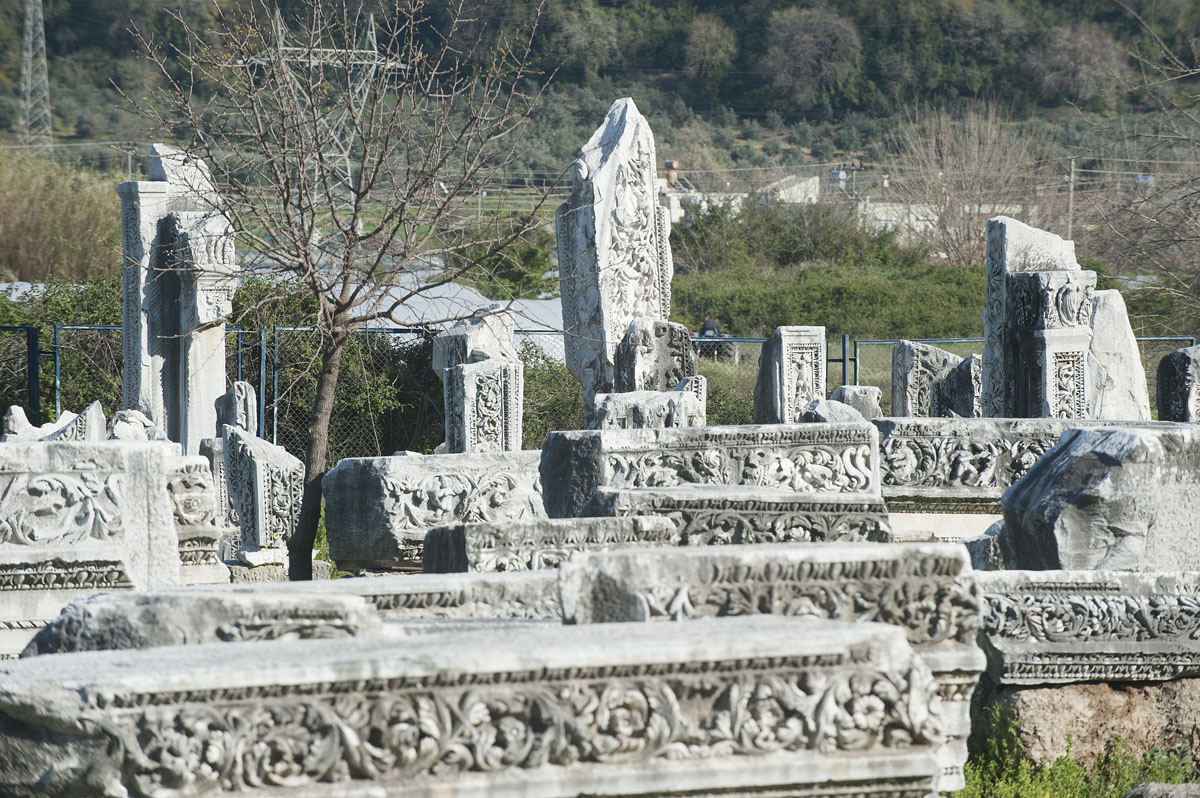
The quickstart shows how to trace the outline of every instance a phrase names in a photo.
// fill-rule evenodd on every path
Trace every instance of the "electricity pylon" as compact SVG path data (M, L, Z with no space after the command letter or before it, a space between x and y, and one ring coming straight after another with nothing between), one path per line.
M29 147L30 152L48 156L53 148L43 13L41 0L26 0L25 9L21 81L22 114L20 136L20 143Z

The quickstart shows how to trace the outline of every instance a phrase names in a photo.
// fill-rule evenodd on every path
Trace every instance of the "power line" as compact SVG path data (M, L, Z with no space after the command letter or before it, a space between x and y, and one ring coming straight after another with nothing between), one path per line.
M43 12L41 0L26 0L25 9L21 81L22 112L20 141L36 154L49 155L53 147Z

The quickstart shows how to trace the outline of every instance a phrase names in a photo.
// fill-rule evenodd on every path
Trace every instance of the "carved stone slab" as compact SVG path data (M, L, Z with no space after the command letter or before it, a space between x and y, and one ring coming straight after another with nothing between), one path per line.
M825 328L814 326L780 326L763 345L760 355L758 376L755 388L754 419L756 424L790 424L796 422L801 411L814 399L826 398L826 367Z
M896 417L934 416L932 397L934 384L945 377L964 360L959 356L931 345L902 339L893 349L892 364L892 415Z
M1147 420L1151 418L1146 376L1137 341L1129 321L1126 305L1118 290L1095 290L1091 323L1092 337L1087 356L1089 394L1087 400L1089 418L1129 420Z
M388 457L343 459L325 475L322 485L326 510L326 527L331 556L344 571L362 568L391 568L399 564L419 565L424 536L429 528L453 523L535 519L546 516L542 506L542 485L537 471L540 451L434 455L409 454Z
M93 652L16 661L0 671L0 710L8 720L0 734L0 749L9 753L8 784L52 798L95 792L172 796L215 791L249 795L285 776L288 791L329 798L371 786L390 796L485 795L759 795L819 796L834 793L919 798L931 789L935 749L943 737L936 684L925 662L913 654L900 628L762 617L696 620L688 624L501 628L410 638L399 657L395 641L365 639L288 641ZM254 668L230 669L230 656L253 652Z
M217 401L217 422L216 433L220 433L225 425L236 427L253 436L257 435L258 403L255 389L250 383L238 380L234 382L226 392Z
M271 562L286 563L288 543L298 522L304 479L304 464L284 449L227 424L223 429L227 484L230 500L237 511L240 529L240 543L237 556L252 566Z
M552 517L570 517L580 515L597 487L631 488L702 484L761 486L800 493L824 492L843 493L876 492L879 484L878 431L870 424L794 424L777 425L628 430L552 431L543 446L540 470L545 489L546 511Z
M557 567L571 552L578 551L680 544L680 536L670 519L655 517L546 519L451 525L431 529L425 536L423 571L429 573L523 571Z
M696 393L690 390L667 391L636 391L620 393L600 393L595 396L595 409L591 415L589 429L635 429L677 427L705 427L706 415L704 405Z
M5 414L3 433L0 437L0 442L31 442L35 441L94 442L105 440L105 425L106 421L101 404L97 401L90 404L80 415L65 410L57 420L35 427L29 422L22 406L12 405Z
M672 391L683 380L697 375L698 357L686 325L653 318L634 318L614 352L615 373L614 392L645 391Z
M655 146L650 127L629 97L615 101L603 123L584 146L579 159L572 166L572 194L555 214L567 369L583 384L585 401L600 392L611 392L615 381L614 350L634 318L667 319L670 311L670 287L673 270L669 244L669 223L665 210L657 203Z
M167 490L171 501L177 537L182 583L186 585L229 583L230 569L222 563L218 555L218 545L227 530L219 516L217 492L208 459L202 455L173 457L168 463Z
M830 397L831 400L843 403L852 407L862 414L865 419L870 420L883 416L880 406L882 391L879 387L859 385L844 385L837 388Z
M929 415L937 417L952 417L975 418L981 417L980 401L981 383L981 358L973 353L932 384Z
M1006 546L1008 567L1039 570L1070 569L1140 571L1200 570L1200 536L1195 535L1195 519L1200 516L1200 430L1193 425L1147 424L1143 426L1069 430L1056 447L1037 462L1022 480L1003 494Z
M102 590L145 589L180 585L180 558L172 502L167 488L168 464L178 450L173 443L107 443L45 442L41 443L7 443L0 447L0 659L20 651L35 631L51 619L71 600Z
M199 455L206 458L213 476L217 513L216 523L223 528L221 540L231 541L225 544L230 552L235 553L240 547L240 522L236 511L230 499L228 483L226 472L224 439L219 437L202 440ZM218 559L225 559L222 555Z
M660 515L671 521L680 543L688 546L758 543L860 541L888 542L892 539L887 511L881 496L868 493L797 493L761 487L702 485L681 485L676 487L623 489L598 487L586 513L615 517Z
M1157 371L1157 399L1158 417L1160 421L1188 422L1193 423L1200 422L1200 345L1175 350L1160 361Z
M969 701L985 662L974 641L980 626L980 603L964 548L946 544L867 544L860 543L684 549L668 552L623 551L575 554L559 570L559 586L566 623L688 620L705 617L768 614L863 622L881 622L902 627L910 643L932 669L942 701L938 709L948 740L938 749L938 791L961 789L967 752L965 742L970 729Z
M486 359L479 362L465 363L444 370L444 404L446 416L445 439L447 453L520 451L522 443L523 367L519 360Z
M992 571L978 574L985 610L982 638L988 658L988 673L1000 684L1056 684L1098 681L1134 682L1161 681L1200 674L1200 573L1190 572L1134 574L1108 571Z
M457 321L433 339L432 368L442 378L445 370L472 361L474 357L514 361L520 361L514 341L515 320L512 313L503 311L503 306L497 303L476 311L479 315Z

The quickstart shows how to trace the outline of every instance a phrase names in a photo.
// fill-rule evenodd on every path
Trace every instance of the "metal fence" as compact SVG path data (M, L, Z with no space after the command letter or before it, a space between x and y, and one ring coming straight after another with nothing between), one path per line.
M0 413L13 405L19 405L24 409L30 422L35 425L41 425L41 383L38 365L40 352L38 328L29 326L0 326Z

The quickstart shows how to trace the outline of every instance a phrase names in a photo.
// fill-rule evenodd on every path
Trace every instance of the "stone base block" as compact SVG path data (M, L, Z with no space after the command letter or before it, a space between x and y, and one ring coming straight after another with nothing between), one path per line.
M883 500L877 495L849 493L830 494L810 493L799 494L766 488L704 485L683 485L669 488L640 488L630 489L598 488L585 513L598 516L666 516L676 525L681 545L712 545L746 543L891 541L891 530Z
M425 537L423 572L431 573L522 571L556 567L574 551L667 545L679 545L680 537L675 526L669 519L658 517L542 519L536 521L453 525L431 529Z
M977 537L985 533L993 524L1002 519L1001 514L938 512L897 512L892 503L888 502L889 513L888 517L893 535L893 540L900 541L927 542L960 542Z
M936 685L897 627L761 617L699 620L686 625L612 624L601 627L508 627L409 638L398 656L396 641L372 639L283 641L81 653L17 661L0 671L0 761L6 762L6 789L52 798L90 794L168 794L163 785L186 784L188 793L258 794L286 774L287 795L332 798L362 792L390 796L487 796L852 795L924 798L935 777L934 749L942 742ZM251 668L229 668L244 657L254 662Z

